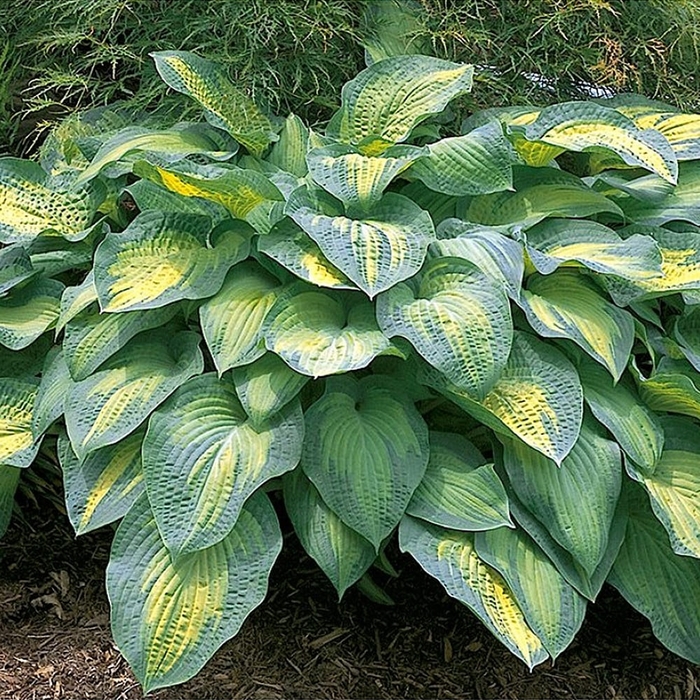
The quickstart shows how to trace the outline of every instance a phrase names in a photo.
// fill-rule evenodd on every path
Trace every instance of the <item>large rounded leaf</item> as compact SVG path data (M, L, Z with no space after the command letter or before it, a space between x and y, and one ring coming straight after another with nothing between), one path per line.
M419 270L424 260L429 242L434 238L434 229L430 215L409 199L399 194L388 193L368 212L360 220L341 215L328 215L319 210L309 194L304 188L299 188L288 199L286 211L303 230L317 243L328 260L342 271L361 289L371 297L412 276Z
M38 389L39 381L28 377L18 378L0 377L0 464L17 467L27 467L32 463L39 447L32 432L32 419L34 406Z
M319 491L323 499L344 522L366 538L378 549L383 539L388 536L400 520L413 493L423 477L429 457L428 429L415 407L403 398L400 387L390 383L380 376L367 377L359 381L350 376L328 379L325 395L306 411L306 432L302 460L303 469Z
M75 384L66 398L65 411L66 427L75 453L82 458L89 452L109 444L115 443L132 432L147 419L151 412L185 381L203 370L204 363L199 344L200 336L187 331L175 333L165 328L141 334L115 355L98 372Z
M528 624L519 605L502 576L480 558L474 546L474 534L439 528L406 516L402 521L399 531L399 545L402 551L410 553L426 572L438 580L449 594L470 608L496 638L531 669L547 659L548 655L542 643Z
M156 212L141 213L123 232L108 234L95 253L95 282L102 310L109 312L149 309L185 299L198 299L212 296L220 289L229 268L248 255L249 226L242 224L227 226L209 239L211 219L196 215Z
M316 377L346 372L366 367L376 356L389 350L391 344L378 327L375 317L373 305L358 293L351 296L337 297L330 293L318 291L300 283L289 288L277 301L269 313L266 321L265 338L267 348L283 358L289 366L300 373Z
M584 621L587 601L566 581L540 547L521 529L510 529L502 527L475 535L475 545L478 556L495 569L503 576L523 612L525 619L554 660L568 647Z
M473 66L456 64L432 57L416 55L391 57L378 62L363 71L342 88L342 107L334 116L328 126L327 134L347 143L362 144L366 153L373 156L395 143L405 141L415 125L431 115L442 111L453 98L471 90L473 74Z
M222 542L174 562L162 540L145 494L136 502L120 525L115 536L107 572L107 590L112 608L112 631L117 645L128 661L147 694L157 688L184 682L196 674L222 644L236 634L247 616L264 598L267 592L269 573L281 549L282 538L277 519L269 500L262 494L251 499L242 512L235 527Z
M504 369L511 349L513 333L509 302L501 286L472 264L459 258L435 258L428 263L417 284L400 283L377 298L377 318L383 332L389 337L399 335L409 340L422 356L432 365L444 373L452 383L478 398L483 398L495 384Z
M306 552L315 560L336 588L340 600L348 588L365 574L376 558L375 549L366 539L345 524L324 502L317 490L299 468L284 477L284 502L295 531Z
M201 305L199 311L202 332L220 374L231 368L247 364L262 356L265 351L262 331L266 316L279 294L281 288L280 281L253 262L242 262L230 271L220 291Z
M408 514L447 528L470 531L486 530L512 524L508 509L508 500L504 487L491 464L487 464L476 448L462 436L455 434L430 432L430 458L424 477L416 489L406 510Z
M231 382L218 379L215 374L205 374L188 381L160 408L151 416L143 448L143 466L149 499L165 544L176 558L208 547L224 539L234 526L246 500L263 483L295 467L299 461L304 428L300 405L293 403L257 427L252 426L239 401Z

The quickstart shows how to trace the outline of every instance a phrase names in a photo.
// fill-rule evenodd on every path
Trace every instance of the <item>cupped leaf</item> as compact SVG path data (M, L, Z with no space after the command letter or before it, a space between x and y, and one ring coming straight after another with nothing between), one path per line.
M176 558L214 545L226 537L235 525L246 501L257 488L270 479L294 468L299 461L303 436L303 419L299 403L292 403L258 427L252 425L238 400L232 382L218 379L215 374L204 374L187 382L161 407L151 416L143 448L143 466L149 500L165 545Z
M584 351L608 369L615 380L619 379L626 366L631 353L635 333L633 315L608 302L587 279L575 271L559 271L547 276L532 275L528 280L527 289L523 290L520 303L532 328L541 336L551 338L567 338L579 345Z
M358 144L366 155L376 155L392 145L406 140L415 126L429 116L442 111L452 99L471 90L474 68L470 65L458 64L427 56L413 55L392 57L379 61L360 73L342 88L342 107L333 117L327 128L328 135L346 143Z
M276 137L269 119L260 110L254 102L235 86L229 78L225 69L220 65L189 52L177 51L162 51L150 53L160 76L169 87L194 99L204 108L206 118L212 125L225 129L252 153L259 156Z
M460 258L443 257L431 259L424 269L419 282L412 285L401 283L378 296L376 312L379 324L386 337L402 336L407 339L429 363L444 373L450 381L478 399L482 398L491 390L503 371L511 349L513 330L508 300L500 285L474 265Z
M410 174L416 177L432 190L454 196L477 195L513 189L512 165L520 161L509 141L505 137L502 126L499 121L494 120L461 136L443 139L428 145L429 154L415 163L410 170Z
M386 381L386 377L372 376L357 381L350 375L327 380L325 394L306 411L306 434L302 457L303 469L330 508L349 526L372 543L376 549L397 525L425 472L429 455L428 430L419 413L402 395L400 386Z
M33 462L40 444L35 440L32 430L32 420L34 407L38 390L39 381L25 376L21 378L0 377L0 465L4 465L23 468L28 466Z
M35 273L30 257L26 250L20 245L15 244L0 249L0 295L4 294L23 282L31 278Z
M14 504L14 498L21 473L21 469L5 465L0 465L0 539L4 536L9 526L12 516Z
M473 534L440 528L405 516L401 522L399 533L399 545L402 551L410 553L425 571L439 581L444 587L447 593L469 607L496 638L531 669L547 659L548 655L541 641L526 622L523 612L503 577L479 557L475 548Z
M406 510L408 514L438 525L456 530L477 531L513 525L509 515L508 500L504 487L491 464L486 464L485 460L474 446L462 436L451 433L430 432L430 456L425 475L416 489Z
M700 419L700 373L696 372L687 362L679 360L672 360L667 357L663 357L650 377L646 378L637 373L637 382L639 393L641 398L647 406L657 412L666 412L682 414Z
M478 556L502 575L522 611L526 621L554 660L568 647L584 621L587 600L577 592L558 571L555 566L538 545L520 528L512 529L501 527L487 532L477 533L474 541Z
M48 430L51 425L63 415L64 411L65 398L71 388L73 383L62 349L58 346L53 346L46 357L40 384L36 398L32 418L32 432L37 440Z
M655 636L671 651L695 663L700 663L700 608L697 603L700 598L700 561L694 558L677 556L670 546L667 533L652 512L643 489L631 486L630 511L625 538L608 580L632 606L650 620Z
M299 539L306 552L316 561L335 587L341 600L347 589L365 574L376 558L375 548L365 538L349 527L326 505L315 487L303 473L301 469L297 469L284 477L283 484L285 507Z
M299 283L288 288L278 299L268 314L264 331L266 347L278 355L295 371L314 377L325 376L359 369L367 366L377 355L390 351L391 344L381 331L376 321L373 305L358 293L344 297L337 297L331 293L314 289Z
M210 217L216 225L229 218L230 214L221 204L202 197L185 195L184 193L175 192L147 179L140 179L125 188L140 211L155 210L163 212L197 214Z
M273 146L266 158L266 161L278 167L282 170L291 173L299 178L304 178L308 171L306 156L309 149L310 130L298 116L291 114L286 118L278 140Z
M116 533L107 572L107 591L112 607L112 631L117 645L130 664L146 693L159 688L183 682L195 675L220 646L237 633L246 617L264 598L267 592L269 573L281 549L282 537L274 510L266 496L260 494L249 500L242 512L234 529L218 544L174 561L162 540L145 495L138 499L124 518Z
M67 287L62 292L60 303L60 312L56 322L55 331L57 335L64 328L67 323L98 300L97 292L94 282L94 273L91 269L83 281L79 285Z
M254 262L244 262L231 269L220 291L201 305L199 311L200 321L204 337L220 375L230 368L245 365L261 357L265 353L263 328L266 317L280 293L282 287L278 280Z
M246 413L250 417L252 424L256 426L269 419L278 412L297 395L311 378L292 369L276 355L268 352L253 363L234 369L233 380L237 395Z
M141 448L145 431L137 431L116 443L91 452L82 461L77 458L65 433L58 435L58 455L63 475L66 506L69 518L76 534L83 534L121 519L144 491L143 474L141 466Z
M504 439L504 465L511 485L518 498L545 527L556 541L570 553L590 576L595 570L607 549L610 527L620 493L622 476L621 455L618 445L604 436L601 428L592 421L585 421L582 426L579 437L571 452L559 466L520 441Z
M218 292L230 267L248 255L250 230L246 224L232 224L216 230L210 235L211 219L197 215L154 212L141 213L123 232L108 234L95 252L95 283L102 311L112 312L151 309L185 299L197 299L209 297Z
M36 278L20 288L13 289L7 296L0 298L0 344L14 351L20 350L30 345L55 323L59 315L61 295L65 286L57 280L46 278Z
M103 446L115 443L134 431L148 418L149 414L187 379L202 372L204 365L197 334L185 331L175 333L166 328L142 333L109 359L100 371L75 384L66 398L65 409L65 422L73 449L79 458Z
M434 238L434 229L430 215L404 196L389 192L361 219L353 219L343 215L327 215L318 209L308 192L302 187L292 194L287 203L286 212L318 245L326 257L370 297L415 274L423 264L429 242Z

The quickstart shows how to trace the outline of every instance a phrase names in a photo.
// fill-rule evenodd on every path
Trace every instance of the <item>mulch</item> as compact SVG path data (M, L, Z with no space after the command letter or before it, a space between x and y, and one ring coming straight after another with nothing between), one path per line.
M587 698L700 699L700 668L666 651L654 638L649 624L610 587L605 587L573 644L554 663L546 662L531 672L490 635L469 611L451 598L408 557L393 551L390 557L401 575L396 579L376 577L396 603L392 608L376 604L351 589L340 604L331 585L305 554L292 534L286 535L283 553L273 571L267 601L252 613L237 637L224 645L198 675L186 684L150 694L160 700L252 698L256 699L307 698ZM138 684L111 640L104 576L112 534L110 527L76 539L66 519L47 510L25 511L25 521L14 523L0 546L0 696L1 700L78 699L136 700L143 697Z

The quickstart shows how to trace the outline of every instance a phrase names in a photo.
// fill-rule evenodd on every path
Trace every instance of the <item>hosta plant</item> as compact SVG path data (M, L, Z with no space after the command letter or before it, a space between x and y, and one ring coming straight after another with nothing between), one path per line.
M700 118L639 97L482 111L469 117L455 136L442 133L449 102L471 89L473 68L420 55L389 57L373 63L342 89L342 105L325 129L311 129L293 115L282 121L267 116L229 81L224 70L189 53L166 52L153 55L165 83L201 103L207 121L159 128L127 124L117 112L105 111L52 139L40 162L0 159L0 518L6 527L19 475L42 453L60 460L68 514L78 534L118 522L107 577L114 639L147 691L190 679L265 597L269 574L282 545L279 517L285 510L299 540L342 596L355 582L379 595L369 575L372 566L389 567L385 548L392 538L530 668L563 653L606 580L650 620L658 639L676 654L700 663Z

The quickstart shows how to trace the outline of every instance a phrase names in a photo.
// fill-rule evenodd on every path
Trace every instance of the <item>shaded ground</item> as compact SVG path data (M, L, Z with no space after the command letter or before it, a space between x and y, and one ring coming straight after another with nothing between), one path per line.
M250 616L238 637L225 645L195 679L179 687L155 692L150 697L166 700L190 698L518 698L648 698L700 699L700 669L668 652L654 640L649 625L610 588L605 588L573 645L554 664L545 663L531 673L493 638L466 609L445 596L440 586L423 574L407 556L392 557L403 576L386 582L386 589L398 604L392 608L377 606L352 590L339 606L331 586L290 535L273 572L268 600ZM109 529L75 539L68 523L58 520L55 513L46 513L23 525L14 524L0 547L0 699L9 700L77 698L131 700L143 697L137 683L111 641L103 580L111 536Z

